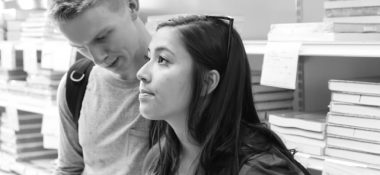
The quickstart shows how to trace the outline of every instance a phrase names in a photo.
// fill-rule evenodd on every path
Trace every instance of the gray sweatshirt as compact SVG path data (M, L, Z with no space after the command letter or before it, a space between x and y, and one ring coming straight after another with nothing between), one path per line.
M58 165L55 174L64 175L68 174L115 175L136 175L141 174L142 163L148 150L148 121L139 115L138 90L138 80L130 82L118 79L105 69L95 66L90 74L89 81L83 101L77 130L73 121L72 116L68 108L65 96L66 92L66 77L64 76L60 84L58 91L58 101L60 117L60 136Z

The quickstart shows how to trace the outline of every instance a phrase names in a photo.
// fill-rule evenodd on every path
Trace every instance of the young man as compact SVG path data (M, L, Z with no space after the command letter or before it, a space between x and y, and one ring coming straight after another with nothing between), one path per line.
M136 73L145 62L144 55L150 40L150 36L138 16L139 4L138 0L50 0L49 12L53 20L68 39L73 47L77 48L79 52L95 63L88 80L88 82L77 126L69 109L66 99L66 76L62 79L58 94L58 101L61 121L60 126L61 134L59 148L59 162L55 174L84 174L115 175L119 174L136 175L141 174L141 167L148 148L148 121L139 115L138 92L139 82L136 77Z

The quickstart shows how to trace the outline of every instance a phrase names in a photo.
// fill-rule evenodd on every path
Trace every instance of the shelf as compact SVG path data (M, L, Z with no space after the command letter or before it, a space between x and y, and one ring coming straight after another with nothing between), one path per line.
M17 95L4 92L0 92L0 106L7 107L11 106L12 107L17 109L18 110L22 110L35 113L46 114L51 114L53 111L57 113L58 109L57 105L53 103L55 102L35 98L21 95Z
M299 55L304 56L326 56L351 57L380 57L380 42L304 42L301 47ZM264 54L266 50L266 45L269 41L251 40L245 40L244 43L246 50L247 54Z

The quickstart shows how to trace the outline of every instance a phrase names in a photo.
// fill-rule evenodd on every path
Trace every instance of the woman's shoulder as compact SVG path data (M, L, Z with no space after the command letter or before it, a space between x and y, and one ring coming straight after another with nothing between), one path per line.
M240 171L239 175L248 175L252 174L265 175L305 175L302 171L295 163L288 159L285 155L275 148L272 148L271 150L257 154L249 158L249 160L243 166Z

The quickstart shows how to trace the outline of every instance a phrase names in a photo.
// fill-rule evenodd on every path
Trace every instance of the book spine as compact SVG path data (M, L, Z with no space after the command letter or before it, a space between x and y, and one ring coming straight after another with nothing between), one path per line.
M325 16L328 17L341 17L360 16L375 16L380 15L380 6L376 6L372 7L363 7L345 8L327 9L325 11Z
M377 0L353 0L349 1L325 1L324 3L324 7L325 9L338 8L358 7L367 7L376 6L380 6L380 2Z
M380 33L380 24L373 24L369 23L365 24L349 23L335 23L333 26L333 31L339 33Z
M363 24L372 23L379 24L380 22L380 17L378 16L352 16L348 17L325 17L323 21L327 22L340 23L358 23Z

